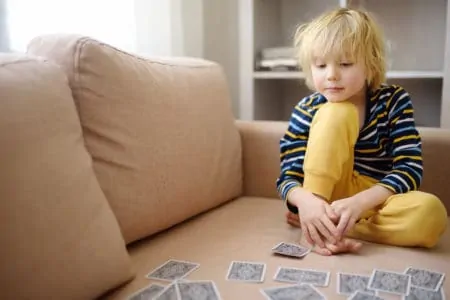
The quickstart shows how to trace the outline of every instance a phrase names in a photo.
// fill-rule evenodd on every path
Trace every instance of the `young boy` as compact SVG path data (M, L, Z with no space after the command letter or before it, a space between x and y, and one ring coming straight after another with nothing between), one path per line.
M381 31L368 13L352 9L341 8L319 16L310 23L298 27L295 38L299 63L305 73L307 85L316 92L304 98L295 106L286 132L280 143L281 173L277 181L278 193L288 206L287 221L292 225L301 227L303 235L317 253L324 255L358 250L362 244L355 239L400 246L434 247L447 225L447 212L440 200L434 195L418 191L422 178L422 159L421 138L415 126L413 106L409 95L401 86L385 84L385 58L384 43Z

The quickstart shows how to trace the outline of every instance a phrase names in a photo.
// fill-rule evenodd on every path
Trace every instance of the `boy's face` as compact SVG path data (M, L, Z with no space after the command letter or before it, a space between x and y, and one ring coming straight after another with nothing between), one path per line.
M313 59L311 68L312 74L312 79L316 90L327 98L328 101L333 102L350 101L354 103L359 103L365 99L365 90L366 74L363 64L354 60L343 58L342 59L324 58L317 57Z

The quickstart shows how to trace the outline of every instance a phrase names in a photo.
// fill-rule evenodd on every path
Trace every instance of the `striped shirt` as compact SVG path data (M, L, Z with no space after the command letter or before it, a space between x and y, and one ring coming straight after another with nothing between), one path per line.
M365 123L360 131L354 150L354 169L361 174L375 178L379 184L389 189L395 193L405 193L412 190L417 190L421 184L423 171L422 160L422 149L421 138L415 125L413 106L409 95L402 87L395 85L382 85L379 89L368 94L367 99ZM304 176L303 165L308 140L310 125L315 114L322 105L327 102L324 96L317 92L304 98L295 106L286 132L280 141L280 175L276 182L278 192L281 198L285 201L289 191L293 188L302 185Z

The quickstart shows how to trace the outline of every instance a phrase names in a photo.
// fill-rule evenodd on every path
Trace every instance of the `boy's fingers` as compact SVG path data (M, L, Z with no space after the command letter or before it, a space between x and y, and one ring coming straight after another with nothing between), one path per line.
M313 241L312 245L319 245L320 247L324 247L324 243L322 240L315 227L313 224L308 224L308 230L311 237Z
M325 207L326 213L331 220L333 220L333 222L337 222L337 221L339 218L339 216L335 213L333 209L330 205L326 205Z
M309 233L308 228L306 225L307 224L302 223L301 226L302 231L303 235L308 243L313 245L314 243Z
M316 227L321 234L329 241L333 243L335 243L335 237L333 236L334 234L320 221L322 220L317 220L317 222L315 224ZM324 219L329 221L331 224L331 222L326 216ZM332 224L331 225L334 227Z
M351 218L348 223L344 231L343 235L347 235L348 233L352 228L356 222L356 219L352 218Z
M330 219L325 216L324 215L321 219L321 221L333 236L334 238L338 238L339 237L339 233L335 224Z
M341 217L337 226L337 230L340 237L342 237L344 234L346 228L349 222L349 218L348 214L342 214Z

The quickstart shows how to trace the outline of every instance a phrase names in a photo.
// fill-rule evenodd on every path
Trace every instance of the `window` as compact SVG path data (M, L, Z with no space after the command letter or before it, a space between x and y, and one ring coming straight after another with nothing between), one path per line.
M127 51L135 51L136 43L136 24L134 16L134 1L126 0L97 0L93 1L83 0L6 0L7 25L10 47L12 51L17 51L24 52L31 39L39 35L55 33L71 33L85 35L95 38Z

